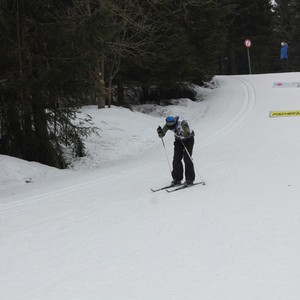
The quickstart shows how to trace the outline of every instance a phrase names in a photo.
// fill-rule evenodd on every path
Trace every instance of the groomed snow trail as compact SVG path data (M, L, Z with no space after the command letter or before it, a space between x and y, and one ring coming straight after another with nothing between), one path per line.
M300 127L299 119L270 120L267 112L274 108L290 108L297 104L298 99L283 99L282 91L271 89L272 83L283 74L275 75L217 77L220 87L210 93L204 102L191 104L190 109L171 107L170 113L186 113L196 132L194 160L207 184L169 194L164 191L153 193L149 190L169 182L170 176L161 143L157 138L154 143L155 147L138 156L102 169L76 173L66 173L64 177L26 186L1 200L0 209L0 299L19 300L177 300L231 300L236 299L251 300L255 299L268 300L298 300L300 289L298 282L300 262L299 202L300 188L296 171L300 166L297 158L300 148L292 139L296 132L290 129ZM172 156L172 136L168 135L165 140L168 152ZM162 122L163 117L150 124ZM291 74L286 77L293 79Z
M205 132L205 137L201 139L201 146L203 147L226 135L236 128L251 112L253 110L255 103L255 92L253 86L248 82L240 77L233 77L230 81L230 85L228 85L228 77L223 77L219 76L217 79L217 83L223 87L222 90L216 91L218 97L215 105L209 108L213 111L213 115L209 115L210 120L206 123L207 127L200 128L200 132ZM219 103L223 103L223 106Z

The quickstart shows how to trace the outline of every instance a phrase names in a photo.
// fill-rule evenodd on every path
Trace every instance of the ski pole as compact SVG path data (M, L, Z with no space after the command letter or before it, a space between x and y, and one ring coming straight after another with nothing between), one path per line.
M195 169L197 173L200 178L200 180L204 182L204 185L205 183L201 175L200 174L200 173L195 165L193 160L190 154L183 141L182 140L181 138L180 140L185 150L194 166Z
M170 172L172 175L172 171L170 163L167 152L163 138L164 137L161 138L164 149L166 156L169 167Z

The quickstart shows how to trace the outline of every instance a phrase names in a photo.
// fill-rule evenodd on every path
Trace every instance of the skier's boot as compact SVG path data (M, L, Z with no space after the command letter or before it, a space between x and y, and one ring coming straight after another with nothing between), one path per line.
M175 186L176 186L181 184L181 180L174 180L170 183Z
M184 185L188 186L192 186L193 185L193 181L189 180L186 180L184 184Z

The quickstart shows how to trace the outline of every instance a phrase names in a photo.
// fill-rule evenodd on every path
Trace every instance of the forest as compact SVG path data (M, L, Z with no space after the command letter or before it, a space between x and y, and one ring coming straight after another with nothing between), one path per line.
M60 168L69 166L63 153L66 147L73 149L73 156L85 156L83 138L95 129L89 123L76 121L76 112L84 105L97 105L99 109L108 109L112 105L130 107L131 102L140 103L160 103L161 99L177 98L186 95L193 97L188 88L189 83L203 85L217 75L249 74L247 50L244 44L245 39L251 39L252 45L250 49L252 74L281 72L280 63L280 45L283 40L289 45L288 70L294 72L300 71L300 31L300 0L141 0L0 0L0 153ZM136 92L133 100L127 96L129 90Z

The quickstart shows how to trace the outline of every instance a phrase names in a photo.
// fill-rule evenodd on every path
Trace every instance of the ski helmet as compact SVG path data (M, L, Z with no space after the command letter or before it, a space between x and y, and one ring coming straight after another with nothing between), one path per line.
M169 115L166 119L166 126L171 129L174 128L175 128L176 124L176 119L175 117L170 115L170 117Z

